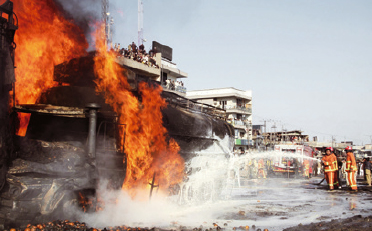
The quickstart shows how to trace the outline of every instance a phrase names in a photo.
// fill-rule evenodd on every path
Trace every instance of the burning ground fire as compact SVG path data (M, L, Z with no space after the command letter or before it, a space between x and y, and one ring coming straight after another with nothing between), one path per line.
M96 92L105 92L106 101L119 116L119 122L126 125L126 131L121 131L122 136L126 132L124 145L127 158L127 173L122 188L134 196L136 190L149 188L149 182L156 173L156 183L162 190L166 190L169 186L178 183L183 180L184 163L178 152L180 147L173 139L167 140L167 130L163 127L161 109L166 106L165 100L160 97L161 87L153 87L145 83L139 84L139 91L142 98L142 103L131 93L122 68L115 61L115 55L107 50L99 29L96 35L97 56L95 58ZM86 54L88 44L82 30L71 21L66 19L56 3L52 0L33 1L29 0L14 0L15 11L18 16L19 30L16 34L15 40L17 44L16 59L16 104L32 104L37 103L38 98L42 92L56 85L53 81L53 69L55 65ZM20 127L17 135L25 136L29 119L28 115L20 114Z

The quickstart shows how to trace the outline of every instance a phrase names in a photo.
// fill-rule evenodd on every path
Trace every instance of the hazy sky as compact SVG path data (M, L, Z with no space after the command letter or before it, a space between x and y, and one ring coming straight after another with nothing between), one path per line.
M154 40L173 48L173 60L181 70L187 72L189 77L183 81L188 90L194 90L229 87L253 91L253 124L263 124L263 119L276 121L277 131L283 129L300 129L311 136L317 135L319 140L330 140L333 135L337 141L352 140L358 144L371 143L372 129L371 89L372 85L372 1L368 0L351 1L335 0L331 1L319 0L315 1L301 0L236 0L232 1L208 0L143 0L144 8L144 36L147 40L145 46L148 50ZM110 0L110 10L115 21L115 30L114 41L126 46L133 41L137 43L137 1ZM273 121L266 126L268 131L272 130Z

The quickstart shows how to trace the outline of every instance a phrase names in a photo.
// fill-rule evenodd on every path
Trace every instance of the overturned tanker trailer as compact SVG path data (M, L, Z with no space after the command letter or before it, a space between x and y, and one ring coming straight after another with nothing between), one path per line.
M90 209L94 210L95 201L90 201L91 207L87 206L87 198L94 198L99 179L109 180L110 188L117 189L122 187L126 171L126 159L124 146L125 136L118 133L125 130L125 124L119 124L117 115L105 101L104 96L96 93L94 80L93 63L94 52L86 56L55 66L54 80L58 82L59 86L51 88L42 94L37 103L33 105L19 105L14 108L15 112L30 114L30 119L25 137L16 137L15 142L17 156L13 160L7 173L5 186L1 191L0 226L23 225L32 222L45 222L54 219L70 219L68 209L72 206L79 206L85 211ZM163 91L162 96L168 102L167 107L162 110L163 124L168 131L168 135L178 143L181 149L180 154L186 160L192 158L196 153L209 147L227 137L231 150L234 142L234 128L224 120L224 110L191 101L174 92L168 91ZM145 81L151 84L160 84L146 78L146 68L132 68L118 60L117 62L123 65L134 95L138 95L137 88L139 82Z

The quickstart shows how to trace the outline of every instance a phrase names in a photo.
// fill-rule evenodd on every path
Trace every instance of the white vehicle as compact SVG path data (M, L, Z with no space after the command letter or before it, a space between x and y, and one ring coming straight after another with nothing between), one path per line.
M307 157L313 157L313 150L311 147L304 145L275 145L274 149L278 154L273 161L273 170L276 175L285 174L296 174L304 172L303 166L308 163L310 170L314 161Z

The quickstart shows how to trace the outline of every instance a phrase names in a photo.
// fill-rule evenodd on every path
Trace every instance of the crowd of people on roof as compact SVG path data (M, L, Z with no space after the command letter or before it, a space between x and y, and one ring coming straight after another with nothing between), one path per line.
M175 90L179 87L183 87L184 85L182 81L176 81L168 79L165 82L166 85L165 86L166 88L171 90Z
M154 58L156 52L152 49L147 53L143 44L137 47L137 45L133 42L129 44L127 48L121 48L121 47L120 43L115 43L113 50L120 56L131 59L144 64L150 67L160 68L158 67L160 66L156 63L155 56ZM185 93L186 93L186 88L184 87L184 83L181 81L176 81L168 79L165 82L165 88L171 90L179 91Z
M120 43L116 44L116 42L113 50L116 52L121 56L131 59L144 64L150 67L160 68L156 62L155 57L154 59L155 51L150 49L149 53L147 53L143 44L142 44L137 47L137 45L133 42L127 46L129 47L127 48L122 48L120 47Z
M165 86L163 86L167 89L181 92L186 93L186 88L184 87L184 83L181 81L176 81L168 79L165 82Z

